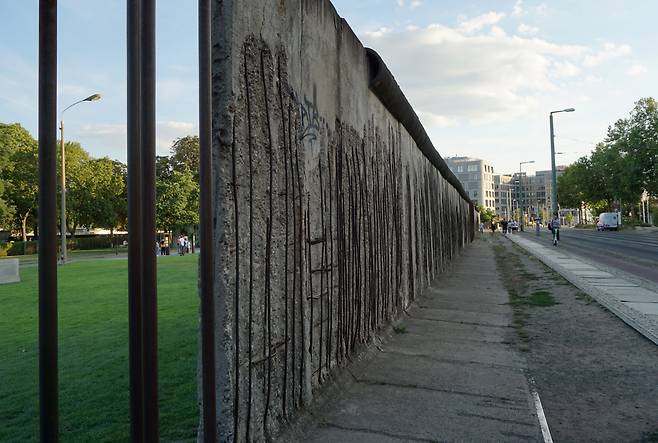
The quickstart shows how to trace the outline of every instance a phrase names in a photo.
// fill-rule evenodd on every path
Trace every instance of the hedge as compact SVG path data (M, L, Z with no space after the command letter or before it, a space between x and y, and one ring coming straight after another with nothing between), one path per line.
M118 243L120 246L127 239L127 235L116 235L112 238L109 234L89 237L80 237L72 239L67 239L67 249L71 251L74 250L84 250L107 249L114 247ZM37 241L16 241L5 246L6 251L6 255L12 256L21 255L29 255L37 253ZM3 253L3 247L0 245L0 257Z

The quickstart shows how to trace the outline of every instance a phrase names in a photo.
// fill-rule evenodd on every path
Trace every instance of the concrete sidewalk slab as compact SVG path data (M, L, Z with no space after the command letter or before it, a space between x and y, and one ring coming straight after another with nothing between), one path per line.
M422 309L435 309L458 310L463 312L486 313L500 313L505 314L509 313L509 306L505 303L478 303L474 301L470 303L462 302L457 300L451 301L446 301L438 299L428 300L422 299L417 302L417 306Z
M456 309L445 309L426 307L415 312L414 317L419 318L441 320L456 322L467 324L479 324L487 326L508 326L510 322L509 316L505 313L483 312L475 312L463 311Z
M513 317L508 295L499 278L491 245L483 241L477 241L457 259L449 274L436 280L431 287L407 312L399 324L398 333L392 334L381 346L379 351L369 352L366 358L353 362L349 367L350 381L338 387L335 394L313 405L302 434L284 435L279 441L342 442L397 441L543 441L535 407L526 375L526 362L518 350L511 345L516 333L511 327Z
M556 248L551 249L531 240L525 239L519 236L507 236L508 239L532 254L545 264L607 308L625 322L654 343L658 345L658 293L614 274L605 270L599 269L594 265L562 251L556 252ZM592 267L596 270L581 270L585 267Z
M461 341L439 340L414 334L405 334L400 339L388 344L384 351L404 355L419 355L439 361L449 361L467 364L480 364L495 367L504 367L520 369L525 368L525 361L505 343L489 343L484 348L481 343L472 343Z
M20 282L19 259L4 259L0 261L0 284L16 283Z

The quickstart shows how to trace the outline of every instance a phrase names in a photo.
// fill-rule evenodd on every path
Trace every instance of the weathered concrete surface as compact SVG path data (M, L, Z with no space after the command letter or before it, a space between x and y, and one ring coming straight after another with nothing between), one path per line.
M213 14L213 116L216 201L216 283L218 400L220 439L225 440L263 440L275 435L281 426L312 400L315 393L362 346L368 343L444 270L471 238L474 231L473 207L450 181L450 176L419 149L416 140L369 87L371 66L364 47L328 0L215 0Z
M557 272L570 282L604 306L637 331L656 344L658 344L658 292L643 288L636 283L601 270L563 250L553 247L547 247L519 236L512 235L506 237L536 257L549 267Z
M4 259L0 261L0 284L20 282L19 263L19 259Z
M342 442L385 441L543 441L535 409L530 398L524 359L512 344L515 332L511 327L512 313L507 294L498 276L492 250L487 243L478 241L458 259L452 272L438 278L411 309L401 324L407 333L393 333L379 351L348 366L353 378L320 404L312 406L309 416L304 418L305 430L298 430L282 436L281 441ZM470 296L462 302L463 311L451 309L449 313L460 312L456 317L469 316L476 311L482 315L477 324L446 321L441 308L425 309L418 305L437 304L447 293ZM468 279L453 278L453 274L470 275ZM421 315L433 321L418 319Z

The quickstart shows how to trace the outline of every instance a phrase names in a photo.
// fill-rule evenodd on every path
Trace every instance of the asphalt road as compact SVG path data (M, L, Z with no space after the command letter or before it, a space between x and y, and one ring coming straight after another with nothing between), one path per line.
M561 240L558 247L566 251L583 257L587 259L625 272L658 284L658 232L618 231L606 231L586 230L563 228L560 233ZM544 226L540 231L540 236L536 237L534 229L520 234L526 238L550 246L552 242L552 234Z

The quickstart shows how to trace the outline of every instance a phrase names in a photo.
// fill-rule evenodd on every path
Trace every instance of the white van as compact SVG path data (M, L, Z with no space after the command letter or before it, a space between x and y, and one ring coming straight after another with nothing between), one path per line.
M600 214L598 218L597 225L597 231L612 230L618 230L621 224L620 217L619 213L615 212L606 212Z

